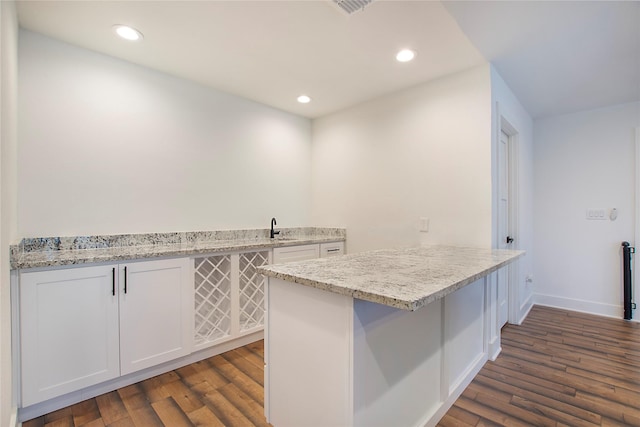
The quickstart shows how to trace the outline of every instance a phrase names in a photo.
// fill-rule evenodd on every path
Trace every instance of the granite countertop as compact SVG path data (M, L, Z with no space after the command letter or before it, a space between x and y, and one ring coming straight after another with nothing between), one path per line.
M346 230L338 228L328 228L306 227L280 229L280 235L273 239L269 239L269 229L163 233L62 237L34 238L23 239L18 245L11 246L11 269L23 269L93 263L163 257L173 257L249 250L329 242L342 241L346 240Z
M414 311L463 287L514 261L525 253L523 251L501 250L462 247L433 246L416 248L380 250L341 256L260 267L258 271L264 275L368 301L382 304L406 310Z

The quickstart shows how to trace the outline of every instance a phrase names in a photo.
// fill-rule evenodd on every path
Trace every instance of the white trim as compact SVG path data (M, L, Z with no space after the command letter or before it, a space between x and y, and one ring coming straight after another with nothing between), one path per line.
M14 405L11 409L11 414L9 420L9 426L12 427L18 427L22 425L23 424L18 422L18 408Z
M492 151L491 179L492 185L492 216L491 221L492 225L491 238L491 248L497 248L499 243L498 229L499 227L498 219L499 193L498 189L499 185L498 167L499 165L499 149L501 124L499 110L500 112L500 106L499 102L495 102L495 114L492 132L493 132L491 145Z
M495 147L495 161L496 169L493 174L494 178L494 207L495 211L493 223L495 227L494 237L494 247L498 246L500 241L498 219L498 210L499 196L497 192L497 184L498 174L497 170L499 166L498 157L501 131L508 135L509 191L509 209L508 213L509 235L515 239L513 249L520 249L520 234L519 212L520 208L519 193L520 172L519 167L519 132L509 119L500 113L500 103L496 101L496 135L494 141ZM522 311L519 303L520 295L519 279L520 281L519 262L514 262L508 266L508 311L507 322L513 324L519 324L522 320Z
M417 426L431 427L437 425L441 419L453 405L458 398L464 391L480 371L488 359L486 354L484 354L473 362L476 364L471 365L465 373L466 376L459 382L446 399L444 399L436 411L425 420L418 423Z
M240 313L240 269L239 264L240 254L232 254L230 257L230 286L231 290L230 299L230 309L231 313ZM231 314L230 328L231 336L236 336L240 334L240 316Z
M440 364L440 400L444 402L447 399L449 391L449 367L447 358L448 346L447 333L448 335L448 323L446 317L446 309L445 298L443 298L439 301L440 307L440 329L441 327L440 342L441 355Z
M21 356L20 352L21 348L20 331L19 327L20 311L20 290L17 270L11 270L10 275L10 294L12 311L11 314L11 324L12 368L12 405L16 407L20 406L22 401L21 396Z
M520 305L520 317L516 323L514 324L519 325L523 324L522 323L526 318L533 307L534 303L533 302L534 298L533 294L529 294L528 298Z
M454 396L458 397L475 377L479 371L484 365L488 359L486 353L482 353L477 356L458 377L455 382L449 388L449 396Z
M509 138L508 142L509 162L509 235L514 238L513 249L520 249L520 239L521 235L519 221L519 169L518 165L519 151L519 134L505 118L501 115L501 131L505 130ZM519 303L520 297L519 276L519 262L514 262L508 266L509 284L509 302L508 323L516 323L520 316L520 310Z
M534 294L534 304L539 305L558 308L586 313L619 319L622 319L623 307L619 305L604 304L602 303L550 295L538 294Z
M488 359L492 361L495 361L501 352L502 350L501 344L501 340L496 337L493 341L488 343Z
M350 300L350 304L347 304L351 313L347 319L347 327L349 332L347 338L348 342L347 345L349 354L348 355L348 382L347 386L348 398L346 420L349 425L353 426L356 411L355 394L355 350L356 346L355 341L356 340L355 333L356 322L355 317L354 301L352 297Z
M484 327L483 350L490 360L494 361L502 350L501 345L501 330L497 328L498 319L497 308L497 287L496 285L497 271L484 278Z

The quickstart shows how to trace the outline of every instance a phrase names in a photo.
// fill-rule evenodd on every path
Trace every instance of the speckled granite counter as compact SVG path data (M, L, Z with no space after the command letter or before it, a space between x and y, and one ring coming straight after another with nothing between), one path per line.
M237 230L136 234L64 237L30 238L24 239L17 245L11 246L11 269L22 269L127 260L162 257L168 257L260 249L338 241L345 241L347 230L338 228L302 227L304 228L278 228L280 234L274 239L269 239L269 229Z
M337 257L261 267L257 270L264 275L348 296L397 308L414 311L463 287L514 261L525 252L515 251L439 246L427 247L365 252Z
M496 356L500 349L500 331L496 290L486 286L482 278L524 254L519 251L494 251L487 249L433 246L418 248L376 251L262 267L257 270L268 276L265 345L265 409L268 423L274 426L306 425L315 427L334 426L410 426L435 425L490 357Z

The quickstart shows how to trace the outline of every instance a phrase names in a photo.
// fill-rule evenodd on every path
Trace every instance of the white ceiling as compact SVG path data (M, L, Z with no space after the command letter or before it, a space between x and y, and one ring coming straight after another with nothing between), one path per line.
M495 67L533 117L549 116L640 100L640 1L527 1L453 2L444 3L473 43Z
M360 12L348 16L333 5L331 0L305 1L23 1L18 1L18 16L22 27L80 46L117 57L307 117L319 117L379 96L491 61L531 114L538 117L640 100L640 2L498 2L376 1ZM130 24L144 33L144 42L128 43L116 38L111 30L113 24ZM419 53L413 63L401 64L393 60L396 51L406 46ZM294 99L301 93L311 95L313 102L302 106Z

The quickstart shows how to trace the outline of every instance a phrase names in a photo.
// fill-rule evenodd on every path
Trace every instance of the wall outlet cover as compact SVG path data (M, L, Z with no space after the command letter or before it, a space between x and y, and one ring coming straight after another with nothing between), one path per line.
M608 220L609 218L605 213L605 209L598 209L590 208L592 209L587 209L586 214L586 219L589 220Z
M422 232L428 232L429 230L429 218L425 217L420 217L419 222L419 231Z

